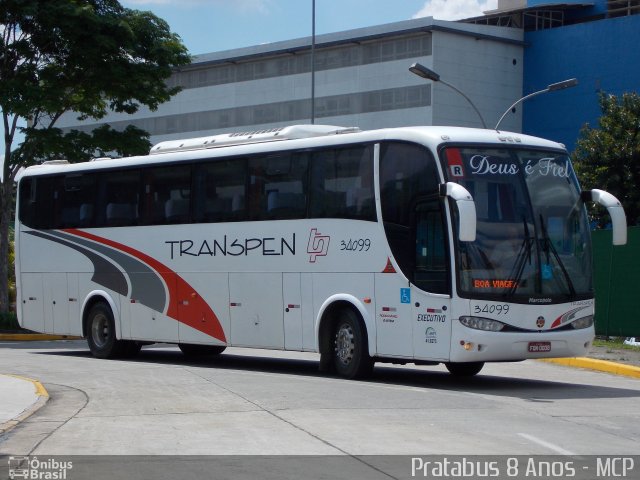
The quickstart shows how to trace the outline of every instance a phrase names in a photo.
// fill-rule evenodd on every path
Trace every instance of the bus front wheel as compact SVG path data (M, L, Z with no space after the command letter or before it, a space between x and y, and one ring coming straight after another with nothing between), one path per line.
M87 340L91 352L95 357L106 359L119 357L125 353L126 347L125 342L117 340L116 335L114 318L110 307L105 302L98 302L92 306L87 317Z
M446 368L452 375L460 377L470 377L475 375L479 373L482 369L484 365L484 362L462 362L460 363L445 363Z
M336 326L334 334L334 365L338 374L346 378L355 378L367 376L371 371L374 363L368 352L368 345L366 332L355 314L352 310L346 309L341 311Z

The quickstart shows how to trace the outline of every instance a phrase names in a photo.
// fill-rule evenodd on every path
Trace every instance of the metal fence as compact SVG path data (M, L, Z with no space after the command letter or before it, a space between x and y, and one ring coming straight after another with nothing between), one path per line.
M640 337L640 227L629 227L628 232L628 243L624 246L612 246L612 240L611 231L594 231L592 235L593 244L594 284L596 295L595 322L596 334L608 336Z

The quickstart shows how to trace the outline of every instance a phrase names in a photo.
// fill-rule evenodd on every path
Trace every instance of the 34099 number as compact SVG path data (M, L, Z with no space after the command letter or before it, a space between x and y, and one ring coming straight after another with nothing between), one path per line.
M352 251L357 252L368 251L371 246L371 239L351 239L349 240L342 240L340 244L340 250L345 251Z
M500 315L504 315L508 314L510 308L509 304L486 304L482 305L474 305L474 313L477 314L483 313Z

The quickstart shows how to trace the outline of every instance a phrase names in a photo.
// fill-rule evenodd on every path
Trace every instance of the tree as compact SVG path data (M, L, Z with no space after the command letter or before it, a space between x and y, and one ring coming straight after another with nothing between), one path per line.
M151 13L123 8L117 0L1 0L0 5L0 100L5 142L3 174L0 186L0 313L8 308L8 242L15 178L21 168L50 157L64 155L72 161L84 160L96 152L118 151L125 156L148 151L148 138L142 130L131 127L123 132L117 132L107 126L91 132L64 132L54 126L62 115L73 111L81 119L101 119L109 110L134 114L142 104L153 110L180 90L165 85L174 67L191 62L186 49L177 35L171 32L166 22ZM12 149L17 130L25 133L25 140L16 150ZM28 122L26 128L17 127L20 117Z
M586 124L582 129L573 154L574 166L583 188L598 188L606 190L617 197L623 204L629 225L640 224L640 164L640 95L634 93L625 93L620 97L601 93L599 99L602 114L599 120L599 128L595 129ZM600 209L593 218L602 225L607 223L606 211Z

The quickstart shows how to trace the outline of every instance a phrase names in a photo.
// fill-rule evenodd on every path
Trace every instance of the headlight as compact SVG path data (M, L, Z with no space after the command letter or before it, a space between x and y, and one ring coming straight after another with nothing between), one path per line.
M495 332L502 330L504 326L504 324L498 321L486 318L470 316L461 316L459 320L462 324L469 328L486 331L490 331Z
M583 317L572 322L571 325L574 329L582 329L591 327L594 323L594 319L593 314L589 316Z

